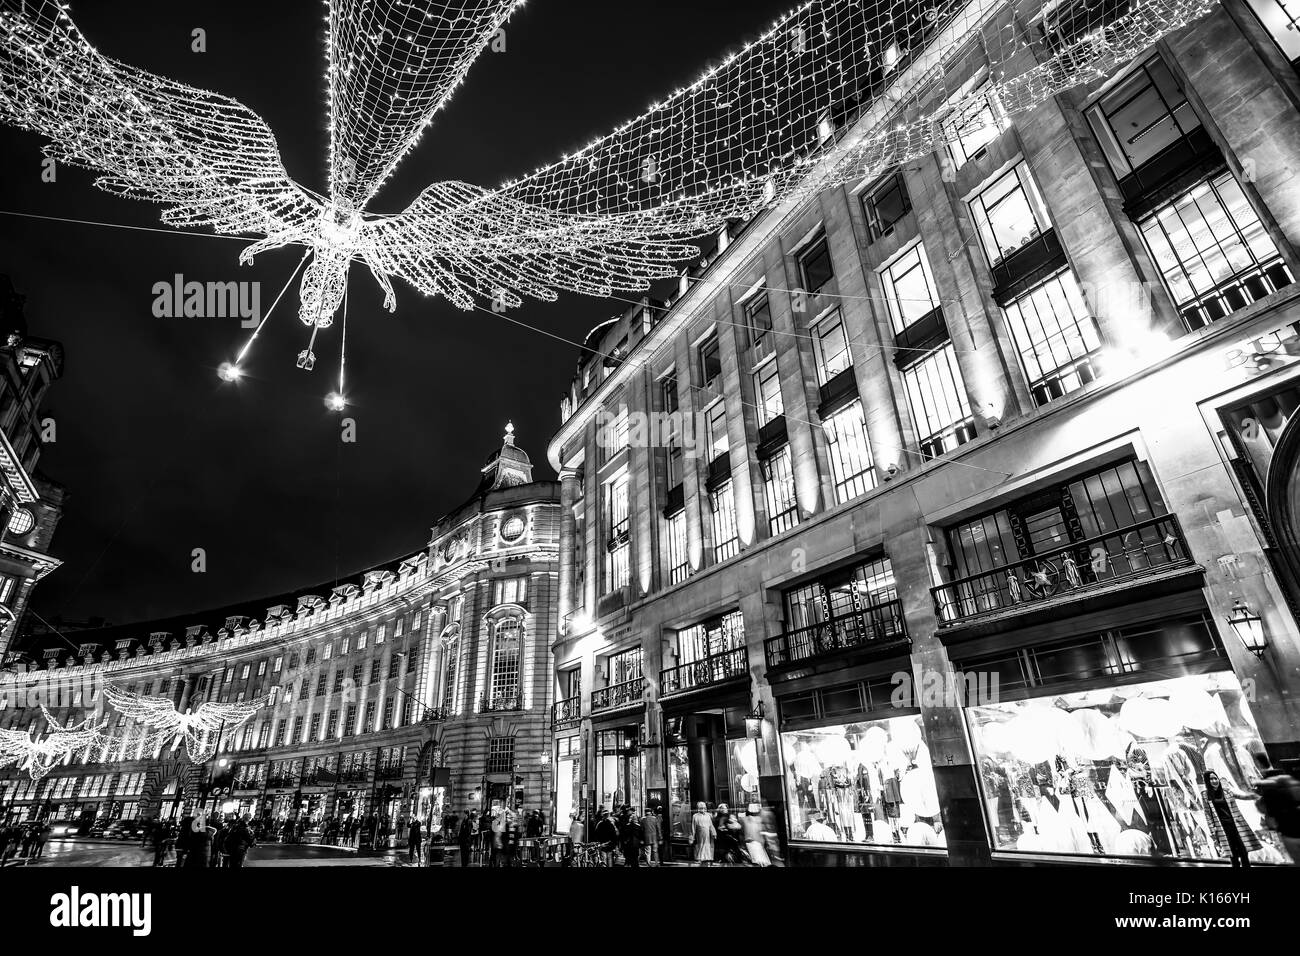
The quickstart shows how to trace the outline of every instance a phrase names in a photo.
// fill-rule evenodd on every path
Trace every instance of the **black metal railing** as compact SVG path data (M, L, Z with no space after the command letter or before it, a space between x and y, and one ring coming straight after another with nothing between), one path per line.
M368 769L357 769L344 771L339 774L339 779L343 782L351 783L368 781L370 777L370 770Z
M576 725L580 721L581 713L581 696L574 696L554 702L552 709L552 724L555 729L562 729Z
M448 720L451 715L449 707L431 707L424 709L421 719L423 723L431 723Z
M1029 606L1062 595L1098 589L1138 579L1174 567L1191 563L1190 553L1177 518L1167 515L1070 544L1060 551L1002 566L931 588L940 623L951 623L983 614Z
M298 779L291 775L284 775L280 776L271 776L267 778L266 785L268 789L287 789L294 788L298 783Z
M594 690L592 694L592 708L593 712L617 708L639 703L643 700L645 688L645 677L638 677L633 679L613 684Z
M661 690L664 695L718 683L743 676L747 673L747 657L745 648L741 647L715 655L708 656L696 661L686 663L661 671Z
M855 614L788 631L765 641L767 667L780 667L835 651L906 638L907 634L901 602L896 599L876 605L872 605Z
M404 767L399 764L395 766L381 766L376 771L376 779L381 781L385 780L400 779L404 774Z
M522 709L522 700L520 694L509 694L507 695L481 696L479 712L484 713L511 711L517 711Z

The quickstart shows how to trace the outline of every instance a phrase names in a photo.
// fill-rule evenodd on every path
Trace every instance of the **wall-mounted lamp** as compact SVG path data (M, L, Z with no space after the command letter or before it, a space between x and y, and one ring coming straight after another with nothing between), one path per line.
M889 463L882 469L882 476L884 481L891 481L897 474L899 469L897 463Z
M984 405L983 414L986 424L989 429L995 429L999 427L1002 421L1001 415L992 403Z
M1269 642L1260 616L1253 613L1249 607L1241 598L1237 598L1228 619L1231 628L1247 649L1261 660Z
M746 734L748 738L757 739L762 737L762 722L764 715L764 706L760 700L754 710L746 715L745 721L746 725Z

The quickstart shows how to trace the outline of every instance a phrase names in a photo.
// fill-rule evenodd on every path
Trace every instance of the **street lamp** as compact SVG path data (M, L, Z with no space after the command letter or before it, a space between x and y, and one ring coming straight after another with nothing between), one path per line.
M1247 604L1239 597L1236 600L1229 616L1228 621L1233 631L1246 648L1261 660L1268 644L1261 617L1253 613Z
M757 739L762 737L762 722L764 715L764 709L763 704L760 700L754 710L745 716L746 732L747 737Z

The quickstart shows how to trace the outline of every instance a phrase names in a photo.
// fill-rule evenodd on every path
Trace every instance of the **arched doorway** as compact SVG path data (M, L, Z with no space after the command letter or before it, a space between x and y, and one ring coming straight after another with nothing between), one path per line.
M1292 415L1274 447L1266 484L1266 504L1270 525L1274 535L1285 574L1285 584L1291 592L1293 604L1300 603L1300 415Z

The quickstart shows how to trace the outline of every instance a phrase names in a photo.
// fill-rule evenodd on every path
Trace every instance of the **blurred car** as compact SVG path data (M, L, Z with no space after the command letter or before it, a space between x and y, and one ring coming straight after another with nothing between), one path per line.
M105 839L122 840L136 840L140 838L143 828L142 824L137 821L127 821L119 820L111 823L104 829L102 834Z
M88 829L88 825L78 820L70 820L65 819L48 821L49 833L49 839L63 839L74 836L81 835Z

